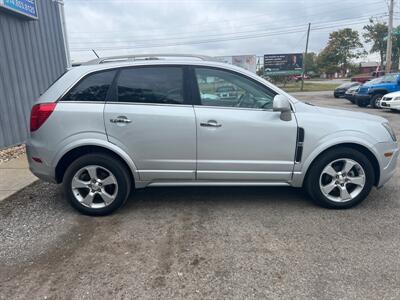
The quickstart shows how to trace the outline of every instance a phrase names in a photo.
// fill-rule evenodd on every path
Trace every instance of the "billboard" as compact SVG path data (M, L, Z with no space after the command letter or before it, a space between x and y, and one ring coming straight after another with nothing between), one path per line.
M238 55L236 56L227 56L215 57L220 61L226 63L233 64L233 65L241 67L254 73L256 73L256 55Z
M38 17L37 11L36 0L0 0L0 8L3 8L10 11L30 18L37 19Z
M303 63L303 54L299 53L294 53L290 54L268 54L264 55L264 73L267 75L293 75L302 73Z
M256 56L254 55L242 55L238 56L232 56L232 64L243 68L254 73L256 73Z

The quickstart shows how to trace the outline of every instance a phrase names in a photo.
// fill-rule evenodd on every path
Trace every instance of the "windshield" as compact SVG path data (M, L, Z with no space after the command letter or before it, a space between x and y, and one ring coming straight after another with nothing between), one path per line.
M378 77L380 78L373 79L365 83L365 85L369 85L378 84L382 82L383 77Z
M382 82L389 83L393 83L397 81L397 74L388 74L382 77Z
M344 83L337 87L340 88L348 88L354 85L354 83L351 83L348 82Z

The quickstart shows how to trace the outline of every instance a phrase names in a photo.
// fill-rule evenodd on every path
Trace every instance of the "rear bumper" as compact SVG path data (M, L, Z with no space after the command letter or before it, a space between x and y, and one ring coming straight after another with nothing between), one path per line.
M33 160L32 158L35 157L39 157L39 158L43 157L37 150L37 148L32 146L29 141L28 141L26 145L27 156L29 165L29 168L32 173L39 178L44 181L55 183L56 183L55 174L55 169L48 165L48 163L44 160L42 158L42 162L38 162Z

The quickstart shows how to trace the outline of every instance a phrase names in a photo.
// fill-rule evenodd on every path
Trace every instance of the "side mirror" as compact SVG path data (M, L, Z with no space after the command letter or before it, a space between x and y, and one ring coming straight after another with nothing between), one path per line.
M291 106L290 102L288 98L282 95L277 95L274 97L273 104L273 111L277 112L281 112L281 117L280 115L281 120L286 121L291 121L292 117L291 112Z

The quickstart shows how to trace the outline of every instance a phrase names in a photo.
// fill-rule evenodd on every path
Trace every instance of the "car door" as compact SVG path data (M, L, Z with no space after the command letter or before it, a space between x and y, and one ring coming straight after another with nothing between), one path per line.
M280 119L280 113L272 111L273 99L276 93L260 83L239 73L218 68L204 67L194 67L194 79L197 83L198 90L196 94L198 98L197 103L194 107L196 116L197 136L197 180L204 180L283 182L287 182L291 180L294 163L297 133L297 124L293 114L290 121L284 121ZM231 99L232 103L222 106L217 96L218 86L233 86L237 96Z
M122 68L119 72L113 85L113 92L105 106L104 115L106 130L109 141L123 148L132 158L139 172L140 179L144 181L171 180L194 180L196 164L196 127L193 106L187 103L186 90L184 82L185 67L164 65L162 66L147 66Z

